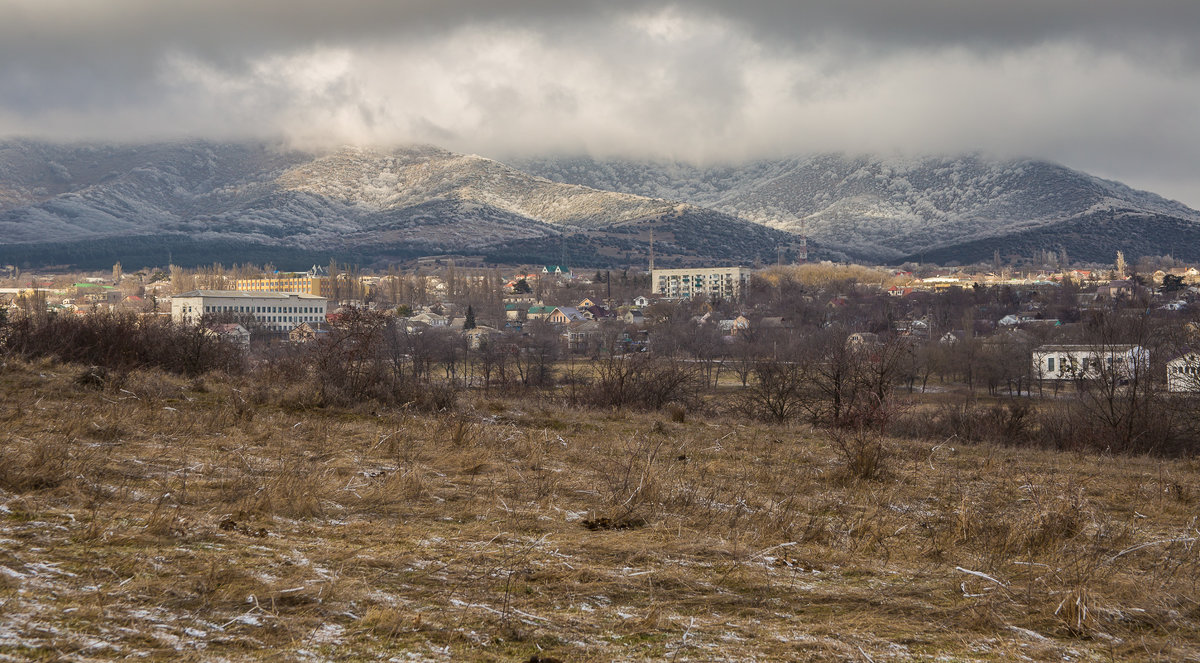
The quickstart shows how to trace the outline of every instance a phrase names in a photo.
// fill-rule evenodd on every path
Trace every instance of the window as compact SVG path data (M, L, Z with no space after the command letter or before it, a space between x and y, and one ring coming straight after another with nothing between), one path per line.
M1050 372L1054 372L1055 368L1055 357L1050 357L1047 361L1047 370Z

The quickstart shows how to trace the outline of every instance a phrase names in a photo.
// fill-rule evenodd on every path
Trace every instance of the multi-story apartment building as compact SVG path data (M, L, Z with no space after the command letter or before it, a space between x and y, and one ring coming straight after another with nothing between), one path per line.
M250 315L261 324L275 332L284 333L303 322L325 322L327 303L325 298L305 293L253 292L210 290L196 290L177 295L172 300L172 319L179 323L196 324L206 314L232 313L238 315Z
M235 290L249 292L276 292L309 294L327 298L331 293L329 278L324 276L315 275L311 273L277 273L255 278L241 279L236 280L234 284Z
M652 270L652 293L675 299L686 299L699 296L727 299L734 299L749 281L751 270L740 267L658 269Z

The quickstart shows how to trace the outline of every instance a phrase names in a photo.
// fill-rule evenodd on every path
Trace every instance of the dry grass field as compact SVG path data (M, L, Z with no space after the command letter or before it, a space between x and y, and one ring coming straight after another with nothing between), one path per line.
M769 426L730 416L579 411L515 399L469 396L454 414L295 409L274 385L245 384L220 375L191 380L146 371L133 373L118 388L81 385L79 366L7 360L0 379L0 660L140 660L823 661L1165 661L1200 660L1200 465L1198 461L1068 454L985 445L834 436L805 426Z

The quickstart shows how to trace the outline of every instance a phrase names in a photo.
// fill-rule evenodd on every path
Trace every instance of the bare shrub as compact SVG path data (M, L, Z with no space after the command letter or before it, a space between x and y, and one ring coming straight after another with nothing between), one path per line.
M888 460L890 456L890 450L881 433L877 429L861 426L851 430L835 430L832 434L834 448L840 460L846 478L857 480L877 480L885 478L888 472Z
M697 400L702 378L692 365L672 359L643 355L633 355L620 357L610 357L599 362L595 368L595 376L591 383L579 388L579 400L586 405L605 408L626 408L658 410L670 404L684 406Z
M5 350L28 358L51 357L63 362L90 365L123 372L136 368L155 367L171 372L195 376L216 368L236 373L242 369L242 353L236 346L197 327L176 324L169 320L142 317L125 313L94 313L84 316L45 314L23 316L12 322L4 339Z
M779 422L788 421L801 414L806 401L806 387L808 380L805 368L794 362L760 361L755 363L750 373L752 378L747 387L740 392L740 400L745 410L762 419Z
M891 427L891 431L896 434L933 439L955 438L971 442L989 441L1007 444L1025 444L1031 440L1036 422L1035 411L1029 402L1022 400L1011 400L988 407L981 405L974 399L967 399L960 402L942 403L931 410L927 409L917 410L899 418Z
M429 333L412 337L397 325L395 319L380 313L352 309L344 314L330 334L310 344L298 361L312 370L304 370L304 377L319 405L350 406L370 402L386 405L404 405L428 411L450 410L455 407L459 390L452 351L447 355L444 379L433 379L432 363L440 356L436 347L430 347Z

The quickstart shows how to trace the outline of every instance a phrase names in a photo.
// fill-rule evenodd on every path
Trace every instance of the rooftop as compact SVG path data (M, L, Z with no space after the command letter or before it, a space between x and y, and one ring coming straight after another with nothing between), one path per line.
M194 290L174 296L178 298L197 297L248 299L277 299L284 300L296 298L301 299L326 301L325 297L302 293L294 293L267 291L241 291L219 290Z

